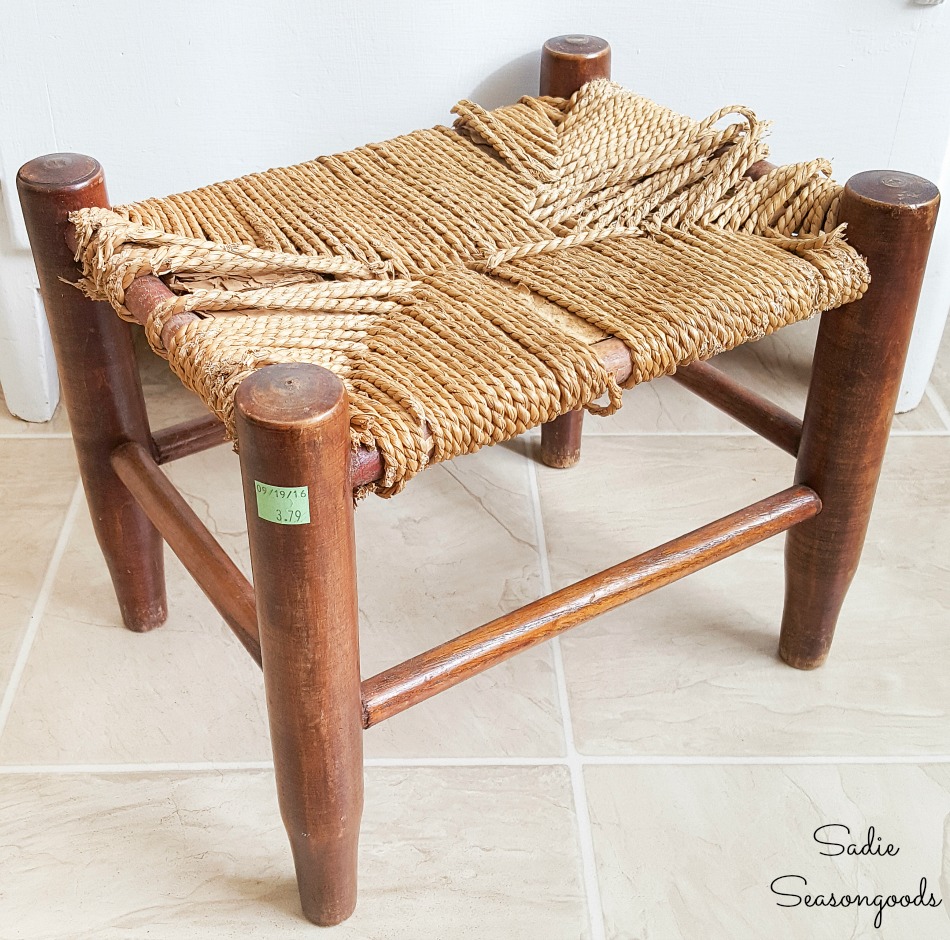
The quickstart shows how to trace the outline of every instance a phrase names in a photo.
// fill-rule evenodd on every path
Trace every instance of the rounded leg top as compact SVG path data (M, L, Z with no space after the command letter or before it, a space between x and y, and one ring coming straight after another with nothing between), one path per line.
M241 383L235 397L235 406L245 420L260 427L275 427L319 424L339 409L346 407L346 391L342 382L333 372L311 363L290 363L266 366L254 372Z
M86 155L70 153L56 153L37 157L22 166L16 176L19 189L37 192L72 190L80 190L92 185L104 185L103 170L98 161Z
M873 170L859 173L849 179L844 189L850 198L866 203L889 206L901 210L918 211L932 206L935 211L939 200L939 192L935 184L925 178L896 170Z
M610 77L611 53L610 46L605 40L592 36L576 34L569 34L546 40L542 50L540 76L540 94L549 96L568 98L587 82Z
M565 58L570 59L585 58L583 59L599 58L610 54L610 47L606 40L595 36L580 34L566 34L548 39L543 46L544 54L551 57L561 59Z

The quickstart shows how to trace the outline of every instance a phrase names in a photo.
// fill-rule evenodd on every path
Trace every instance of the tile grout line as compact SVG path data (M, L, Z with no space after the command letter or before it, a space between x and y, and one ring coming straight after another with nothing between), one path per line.
M58 570L82 500L82 481L77 481L42 581L15 661L8 680L6 689L0 703L0 737L1 739L29 656L48 602Z
M928 399L947 429L950 434L950 410L939 393L930 381L925 388L925 397Z
M718 756L674 755L578 755L573 759L581 766L633 767L662 765L715 767L728 766L898 766L903 765L926 766L950 764L950 755L866 755L832 756L816 755ZM273 770L273 760L242 761L145 762L66 764L20 764L0 765L0 777L20 775L118 774L129 773L213 773ZM551 766L570 767L571 759L566 757L435 757L388 757L366 758L363 766L370 768L536 767Z
M262 770L273 771L273 761L205 761L192 762L147 762L66 764L54 765L33 764L11 765L0 767L0 777L7 775L34 775L129 774L206 773L241 772Z
M563 661L559 638L555 637L550 643L565 745L565 761L569 770L575 809L575 818L578 831L582 866L592 940L605 940L605 922L596 865L596 860L584 774L584 766L576 750ZM528 463L528 479L535 525L542 593L549 594L552 590L549 563L542 514L536 460L525 446Z
M813 765L826 766L849 765L926 765L950 763L950 755L745 755L602 755L582 757L582 762L589 765L626 766L675 765L714 766L798 766Z

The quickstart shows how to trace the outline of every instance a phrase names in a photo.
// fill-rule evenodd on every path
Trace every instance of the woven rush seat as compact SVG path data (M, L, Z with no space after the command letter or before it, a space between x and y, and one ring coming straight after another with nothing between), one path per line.
M86 294L108 302L129 321L124 291L141 274L159 275L175 294L152 312L146 328L151 345L234 434L234 391L252 371L272 363L312 362L336 372L348 390L352 445L377 448L383 461L383 478L371 488L390 496L426 466L505 440L577 408L608 415L621 406L621 385L599 357L595 343L611 337L624 343L633 364L624 389L861 297L869 282L869 271L836 222L839 190L824 159L777 168L755 178L748 172L767 155L764 123L745 107L726 107L697 122L602 79L586 85L570 98L529 97L490 112L466 100L455 105L455 127L435 127L340 154L167 197L110 209L92 208L73 212ZM169 335L165 327L181 313L197 314Z

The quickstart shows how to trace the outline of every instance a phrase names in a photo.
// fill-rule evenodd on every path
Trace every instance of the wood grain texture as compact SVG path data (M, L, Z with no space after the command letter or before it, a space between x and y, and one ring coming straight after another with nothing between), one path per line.
M292 846L304 914L316 924L332 925L348 917L356 903L357 849L363 798L361 709L353 506L349 469L349 413L345 388L334 374L313 364L272 365L256 371L240 385L236 398L237 428L261 640L265 686L280 807ZM308 487L309 523L281 524L262 518L257 507L256 482L279 487Z
M539 93L543 96L568 98L587 82L602 78L610 78L611 66L611 49L606 41L598 37L582 34L566 34L549 39L543 45L541 55Z
M131 326L121 321L107 304L88 301L74 285L81 274L65 241L68 212L86 206L109 206L102 168L93 158L75 154L54 154L34 159L20 168L17 184L56 355L61 387L96 535L110 571L124 623L133 631L147 631L164 623L167 613L161 536L110 467L109 458L116 446L131 440L150 451L152 446L143 394L132 344Z
M839 219L848 223L848 240L868 260L872 281L863 299L821 316L795 479L820 493L824 507L820 516L790 533L786 545L786 591L779 654L790 665L804 669L818 667L828 655L840 609L859 562L891 424L939 202L936 186L919 177L893 171L873 171L851 178L843 192Z
M698 361L686 366L680 366L671 378L700 397L793 456L797 454L802 432L802 422L789 412L762 396L757 394L706 362Z
M566 413L541 426L540 458L547 467L559 469L567 469L576 465L580 459L584 412L583 410L574 410Z
M364 724L367 728L566 630L746 548L815 516L822 506L815 492L805 486L796 485L671 541L553 593L365 680L362 685Z
M548 40L542 48L540 72L540 95L568 98L587 82L600 78L610 78L611 52L609 44L601 38L579 34L559 36ZM541 432L540 457L544 464L553 468L570 468L580 460L584 411L576 410L562 415L552 421L542 425Z
M208 415L176 424L152 433L158 464L164 464L220 445L227 441L226 427L215 415Z
M145 325L152 310L162 302L174 298L174 294L159 278L152 275L144 275L132 281L125 293L125 306L138 322ZM191 322L201 319L195 313L185 312L169 317L162 327L161 336L162 345L167 349L175 332Z
M260 666L261 656L254 591L249 582L163 472L149 452L138 443L131 442L118 446L112 455L110 465L137 502L251 656Z

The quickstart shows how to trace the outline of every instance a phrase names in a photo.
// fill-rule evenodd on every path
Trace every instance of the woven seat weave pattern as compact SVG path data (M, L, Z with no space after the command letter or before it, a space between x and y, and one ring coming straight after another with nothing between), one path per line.
M579 408L606 415L621 406L621 389L599 360L593 343L612 336L626 344L634 364L626 388L860 297L870 281L866 265L845 241L836 217L840 191L823 159L772 170L754 181L745 173L766 156L765 125L744 107L724 108L702 121L688 119L607 81L595 81L569 99L529 98L493 111L459 101L454 128L438 127L338 154L160 199L74 213L85 292L133 320L124 303L126 288L143 273L160 276L176 295L154 311L146 327L150 343L232 431L234 392L250 372L270 363L313 362L338 373L350 395L352 445L378 448L385 472L375 491L390 496L428 464L475 451ZM183 311L197 314L163 345L162 328Z

